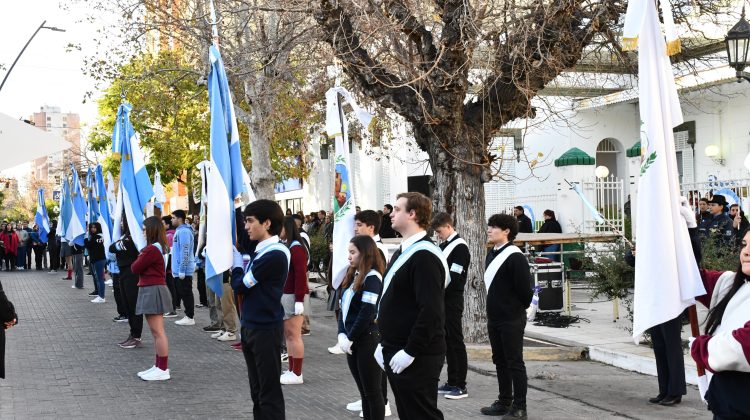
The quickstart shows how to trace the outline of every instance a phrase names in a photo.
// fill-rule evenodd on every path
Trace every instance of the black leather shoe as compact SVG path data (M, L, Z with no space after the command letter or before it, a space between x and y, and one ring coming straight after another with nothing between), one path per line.
M490 416L502 416L510 412L510 406L502 404L499 400L495 400L490 406L481 408L480 412L485 415Z
M662 401L658 403L663 406L672 406L680 403L681 401L681 396L666 396Z
M501 420L527 420L527 413L525 409L511 408L511 409L508 414L504 415Z
M654 404L659 404L661 401L665 399L666 395L667 394L660 394L655 397L651 398L649 398L648 402Z

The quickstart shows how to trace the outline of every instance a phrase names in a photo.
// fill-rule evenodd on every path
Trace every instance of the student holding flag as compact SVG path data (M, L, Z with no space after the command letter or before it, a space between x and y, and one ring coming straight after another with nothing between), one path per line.
M44 189L40 188L38 191L37 204L37 211L35 217L36 230L32 236L32 243L34 248L36 269L41 270L43 254L44 254L49 234L51 229L46 207L44 196Z
M481 409L482 414L490 416L502 416L506 420L527 418L526 410L527 376L523 356L523 339L526 322L526 310L531 302L533 293L528 262L522 251L512 243L520 229L515 217L505 214L495 214L488 219L487 238L494 246L488 253L485 262L484 281L487 293L487 304L488 330L492 353L492 360L496 367L499 392L498 399L489 406Z
M88 253L94 280L98 296L91 301L93 303L105 303L105 291L104 278L106 261L104 241L101 234L101 225L97 222L89 223L89 237L84 240L85 247Z
M233 264L231 284L233 290L242 297L241 310L241 329L242 349L246 363L253 407L253 418L259 420L283 420L285 416L284 398L280 380L281 372L281 345L283 338L283 324L284 310L281 299L290 264L290 253L288 248L280 242L279 237L284 220L284 214L280 206L274 201L261 199L250 203L244 210L245 228L251 241L259 241L253 254L249 256L243 256L235 249L233 253ZM250 259L247 264L245 258Z
M399 194L391 215L392 227L405 238L399 250L394 254L384 277L382 294L377 317L381 335L381 344L376 348L375 359L386 372L395 396L399 417L404 420L443 419L443 414L437 407L437 394L438 382L445 355L444 304L444 289L450 280L447 264L441 251L427 236L426 229L430 226L432 207L430 199L422 194L413 192Z

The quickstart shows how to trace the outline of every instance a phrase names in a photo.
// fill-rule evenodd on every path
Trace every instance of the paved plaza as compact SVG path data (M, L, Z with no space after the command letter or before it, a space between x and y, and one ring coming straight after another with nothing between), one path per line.
M226 344L211 339L200 329L208 322L208 309L196 309L197 326L183 327L174 325L175 318L167 320L172 380L160 383L145 383L134 374L153 365L154 355L149 329L144 325L144 349L123 350L114 345L128 336L127 323L114 323L115 309L111 288L107 288L107 304L92 304L87 294L94 287L90 276L86 276L86 290L70 289L70 282L60 280L61 275L33 271L10 273L0 272L0 281L19 312L20 324L8 331L6 356L7 379L0 382L0 419L76 418L117 419L137 418L153 419L212 418L252 418L245 364L240 352L234 351ZM643 401L656 392L656 378L629 372L596 362L529 362L529 419L671 418L688 419L709 418L709 414L698 400L693 386L680 406L672 408L650 406ZM359 398L343 356L328 355L326 347L335 343L334 321L318 299L313 304L312 335L305 337L304 385L283 387L288 419L357 419L356 414L345 411L345 404ZM489 363L473 362L468 380L470 397L459 401L438 400L446 419L487 418L479 414L479 408L495 400L497 388Z

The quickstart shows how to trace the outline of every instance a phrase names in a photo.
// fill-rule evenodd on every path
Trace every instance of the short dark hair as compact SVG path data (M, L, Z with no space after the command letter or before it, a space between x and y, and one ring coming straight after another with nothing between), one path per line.
M522 212L523 213L525 213L523 206L515 206L514 208Z
M178 210L175 210L171 213L174 217L182 219L184 221L186 220L187 216L185 211L181 209L176 209Z
M736 204L732 204L729 206L731 210L732 207L738 207L739 209L739 205L735 203Z
M408 212L415 211L416 217L416 223L422 228L427 229L430 225L432 213L432 203L430 199L422 193L416 192L407 192L405 193L401 193L397 195L397 199L406 198L406 206L405 210Z
M517 219L510 215L502 213L504 214L495 214L490 217L487 222L488 226L495 227L504 230L509 229L508 239L512 242L516 237L518 233L519 228Z
M393 211L393 206L390 204L386 204L383 206L389 209L389 211Z
M161 219L167 226L172 227L172 216L168 215L167 216L163 216Z
M554 211L549 209L548 209L544 211L543 214L550 217L552 220L556 220L556 216Z
M281 231L285 215L278 203L274 201L265 199L259 199L247 205L243 212L245 217L255 217L260 223L264 223L266 220L270 220L269 234L274 235L278 235Z
M378 234L381 226L382 220L378 213L372 210L364 210L355 214L355 221L359 221L363 223L368 226L374 226L374 233Z
M305 220L303 216L298 213L296 213L291 216L291 217L297 220L299 220L303 222L303 224Z
M707 198L701 198L700 197L699 202L705 202L707 205L709 201Z
M453 220L450 214L443 212L439 212L433 216L431 225L432 229L436 229L440 227L448 225L453 226Z

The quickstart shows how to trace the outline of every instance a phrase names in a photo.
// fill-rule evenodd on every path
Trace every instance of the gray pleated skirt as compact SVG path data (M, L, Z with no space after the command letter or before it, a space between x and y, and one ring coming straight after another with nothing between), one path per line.
M170 312L173 310L172 299L170 292L166 285L155 285L153 286L149 286L139 287L137 302L135 311L136 315L141 315L162 314Z

